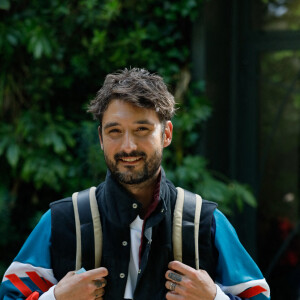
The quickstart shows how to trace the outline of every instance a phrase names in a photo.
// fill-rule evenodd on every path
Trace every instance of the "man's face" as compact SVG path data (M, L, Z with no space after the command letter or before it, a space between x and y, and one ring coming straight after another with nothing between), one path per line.
M163 128L157 114L154 110L144 108L140 108L124 101L116 99L111 101L107 109L104 113L102 121L102 129L99 128L99 134L102 150L103 148L106 163L112 174L123 184L140 184L148 180L154 179L159 174L162 157L163 148L168 146L171 142L172 136L172 124L169 120Z

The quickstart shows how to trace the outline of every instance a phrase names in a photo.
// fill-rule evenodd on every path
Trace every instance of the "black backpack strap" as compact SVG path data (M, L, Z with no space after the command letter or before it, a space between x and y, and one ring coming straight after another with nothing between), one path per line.
M198 195L190 192L179 187L177 187L177 198L174 212L173 221L173 245L174 259L180 261L185 261L186 257L193 260L195 263L195 267L198 271L199 267L199 233L200 219L202 204L202 198ZM183 237L184 239L184 248L183 245Z
M92 187L91 188L80 192L77 192L72 195L72 199L75 219L76 237L76 270L79 270L82 266L85 267L85 262L90 261L91 257L94 257L94 264L95 268L100 267L101 262L102 250L102 230L100 216L97 202L95 193L97 188Z

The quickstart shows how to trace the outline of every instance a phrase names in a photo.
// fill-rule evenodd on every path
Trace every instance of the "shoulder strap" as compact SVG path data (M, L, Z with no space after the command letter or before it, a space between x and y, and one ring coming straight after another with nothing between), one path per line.
M94 255L95 268L100 267L101 262L102 250L102 230L99 210L96 198L96 187L90 187L92 188L83 191L74 193L72 197L75 218L76 236L76 270L81 269L84 258L93 257ZM93 241L93 245L91 246L89 241ZM91 228L90 224L92 224L93 230L90 230Z
M95 268L99 267L101 263L102 249L102 230L100 216L95 194L96 188L92 186L91 188L83 191L74 193L72 197L75 218L76 236L76 270L79 270L82 266L83 258L93 254L95 258ZM182 241L184 236L184 244L191 243L194 250L194 259L196 269L199 269L199 232L200 218L202 203L202 198L198 195L190 192L179 187L177 187L177 197L173 219L173 230L172 234L173 240L173 245L174 259L182 262L183 258L190 247L182 247ZM93 232L89 229L91 228L86 225L91 222L93 226ZM91 240L95 242L92 248L90 244L86 242ZM194 230L190 230L192 226ZM94 253L89 252L94 251Z
M174 211L173 222L173 231L172 235L173 239L173 245L174 259L182 262L187 253L190 248L194 249L194 255L195 267L198 271L199 267L199 232L200 218L202 203L202 198L198 195L190 192L179 187L177 187L177 198ZM189 244L192 243L191 247L186 247L182 248L182 240L183 236L185 244ZM192 226L194 230L190 230Z

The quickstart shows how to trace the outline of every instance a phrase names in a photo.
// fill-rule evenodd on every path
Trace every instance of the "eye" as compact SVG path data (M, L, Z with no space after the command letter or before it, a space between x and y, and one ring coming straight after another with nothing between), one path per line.
M108 135L112 137L115 137L119 136L122 132L120 129L116 128L112 128L108 131Z
M136 134L140 136L145 136L149 134L150 130L149 128L144 126L141 126L136 129Z
M111 129L109 132L109 133L122 132L118 129L114 128L115 129Z
M140 127L136 130L139 131L143 131L150 130L146 127Z

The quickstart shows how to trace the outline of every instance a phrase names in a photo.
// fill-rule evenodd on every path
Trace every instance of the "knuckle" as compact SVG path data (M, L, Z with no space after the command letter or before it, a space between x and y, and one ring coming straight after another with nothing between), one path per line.
M89 275L86 273L82 273L77 275L82 278L84 280L89 278Z
M193 281L191 280L187 280L185 284L186 289L185 287L184 291L189 290L192 288L193 288Z
M199 278L199 272L196 270L192 270L191 273L190 277L193 279L195 279Z
M185 289L184 288L181 292L181 294L184 298L189 299L188 297L189 295L187 290Z
M91 283L87 283L89 284L86 284L85 289L86 287L86 292L89 294L93 293L95 290L95 285Z
M207 274L208 274L206 270L199 270L199 273L203 276L207 276Z

